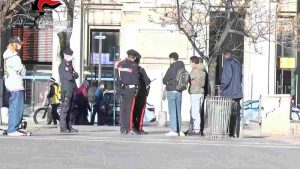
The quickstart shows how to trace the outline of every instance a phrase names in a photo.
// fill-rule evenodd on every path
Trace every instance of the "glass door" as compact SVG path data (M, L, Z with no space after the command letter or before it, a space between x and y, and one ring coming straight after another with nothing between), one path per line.
M119 30L104 30L92 29L90 32L90 46L88 54L88 58L86 58L86 62L84 74L84 79L85 79L91 82L91 84L96 85L99 80L99 76L101 79L101 81L104 81L108 90L113 90L114 68L114 62L120 57L119 50ZM101 76L98 75L100 71Z

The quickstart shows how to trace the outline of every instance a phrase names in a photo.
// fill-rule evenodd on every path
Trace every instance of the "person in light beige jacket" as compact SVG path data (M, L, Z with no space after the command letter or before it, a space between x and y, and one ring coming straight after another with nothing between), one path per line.
M205 88L206 72L205 67L202 63L203 61L202 59L197 57L198 56L193 56L190 58L190 62L192 69L192 70L190 74L190 83L189 90L191 101L191 107L190 130L185 134L190 135L199 135L203 136L203 130L200 126L201 122L201 112L202 106L204 99L204 95L205 91L204 86Z

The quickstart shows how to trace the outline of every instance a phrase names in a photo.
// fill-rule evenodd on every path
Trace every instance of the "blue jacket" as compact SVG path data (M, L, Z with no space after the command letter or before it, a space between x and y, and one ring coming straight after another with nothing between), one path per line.
M224 65L222 73L221 80L220 88L223 96L226 97L234 99L240 99L243 97L242 90L242 85L241 87L242 79L242 68L240 63L234 58L229 58L224 60Z
M98 87L97 86L95 93L95 105L100 106L102 106L104 104L104 100L103 91Z

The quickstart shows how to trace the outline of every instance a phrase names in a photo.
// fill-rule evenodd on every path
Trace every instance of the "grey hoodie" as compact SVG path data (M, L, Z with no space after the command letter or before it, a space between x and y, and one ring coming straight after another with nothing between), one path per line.
M17 53L18 52L11 52L10 50L6 50L3 55L4 60L5 76L4 75L5 81L5 85L8 91L17 91L24 90L23 84L23 80L22 76L25 76L26 72L25 66L22 63L20 58Z

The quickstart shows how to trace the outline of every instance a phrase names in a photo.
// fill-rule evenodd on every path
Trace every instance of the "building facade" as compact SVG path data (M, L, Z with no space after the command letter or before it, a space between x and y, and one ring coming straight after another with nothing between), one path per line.
M77 82L78 86L85 79L95 82L99 80L99 72L101 72L101 80L106 82L108 89L112 90L114 77L113 65L115 60L126 58L126 50L134 49L140 52L142 56L141 66L145 68L152 82L151 89L147 102L154 105L156 109L156 114L160 111L167 111L167 102L162 100L163 88L162 79L166 71L170 64L168 57L169 53L174 52L179 53L180 59L186 64L186 68L190 71L189 59L195 52L185 35L179 32L176 25L164 25L154 22L161 16L154 9L161 9L168 8L176 3L174 0L161 0L157 1L149 0L81 0L76 5L73 29L68 31L72 31L71 42L71 47L74 51L74 65L80 76ZM288 35L279 33L277 23L275 27L270 27L270 33L269 37L254 46L246 36L243 40L244 41L242 57L244 101L259 99L259 96L285 93L293 95L299 100L299 83L298 68L299 62L297 50L293 50L282 45L275 43L279 36L283 37ZM37 62L29 65L34 70L31 76L27 76L28 81L28 91L36 91L27 98L33 98L28 102L28 106L33 108L39 106L44 97L41 91L45 91L38 86L45 86L47 79L52 76L58 79L58 66L61 61L59 54L59 40L57 34L61 29L61 24L54 25L51 38L47 36L48 40L47 43L51 43L52 61ZM299 3L295 0L290 0L279 6L264 0L262 1L269 10L267 14L274 17L278 23L283 18L295 18L299 9ZM184 90L182 108L183 120L189 120L190 108L190 100L188 92ZM54 23L64 23L65 15L63 7L52 13ZM217 79L221 72L222 62L220 58ZM34 97L42 98L35 101ZM209 50L209 46L207 46L207 53ZM209 39L209 34L207 34L207 39ZM46 43L44 39L41 43Z

